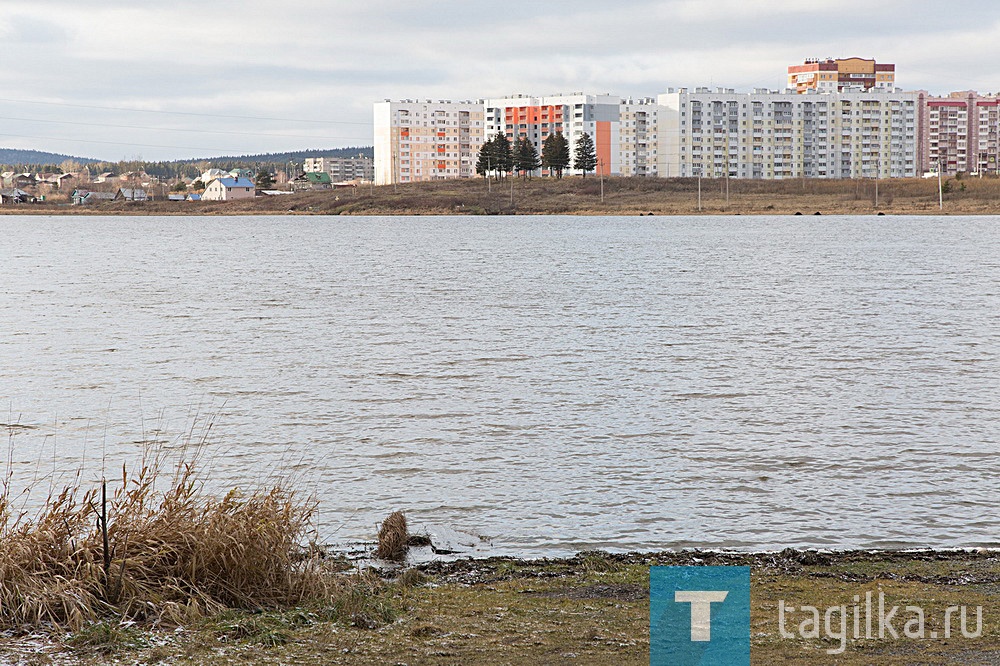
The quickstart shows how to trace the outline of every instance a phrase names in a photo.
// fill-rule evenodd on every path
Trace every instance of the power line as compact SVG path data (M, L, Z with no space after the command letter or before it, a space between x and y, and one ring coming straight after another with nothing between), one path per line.
M75 104L70 103L0 98L0 102L43 105L51 106L103 110L172 115L218 118L254 120L324 124L331 124L373 126L373 122L359 122L324 120L301 119L281 117L246 116L175 111L168 111L107 106Z

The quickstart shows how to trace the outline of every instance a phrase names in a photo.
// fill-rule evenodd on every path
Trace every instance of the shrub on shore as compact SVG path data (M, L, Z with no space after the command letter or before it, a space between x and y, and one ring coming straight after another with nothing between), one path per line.
M192 462L179 462L163 491L158 490L163 460L157 457L131 478L123 469L120 487L109 497L101 497L107 486L84 490L70 486L49 500L37 516L14 515L7 482L0 498L0 627L11 629L51 626L76 630L101 618L112 617L162 624L177 624L226 608L253 609L283 606L332 598L339 583L324 574L321 557L302 548L315 506L281 484L244 493L234 489L221 498L206 497Z

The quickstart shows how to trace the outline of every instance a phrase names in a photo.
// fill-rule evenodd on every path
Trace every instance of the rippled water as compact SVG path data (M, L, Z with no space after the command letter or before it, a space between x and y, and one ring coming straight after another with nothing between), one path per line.
M589 548L652 549L698 545L747 548L997 544L1000 540L998 450L1000 439L1000 219L987 217L363 218L316 217L188 218L1 217L0 222L0 421L20 423L11 444L16 486L33 485L30 503L82 465L88 478L139 459L142 439L162 439L176 447L187 430L206 438L213 485L246 485L279 469L320 499L320 535L330 543L372 538L376 523L393 509L404 509L416 528L440 523L490 536L497 551L547 555Z

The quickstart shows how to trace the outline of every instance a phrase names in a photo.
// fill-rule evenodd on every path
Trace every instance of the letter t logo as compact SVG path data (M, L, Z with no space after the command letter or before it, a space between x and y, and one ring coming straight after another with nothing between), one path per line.
M675 591L674 599L675 603L691 603L691 642L711 642L711 604L722 602L728 597L728 591Z

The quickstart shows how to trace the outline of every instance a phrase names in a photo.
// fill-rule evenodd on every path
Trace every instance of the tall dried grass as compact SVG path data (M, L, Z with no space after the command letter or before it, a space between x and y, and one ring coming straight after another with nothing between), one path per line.
M128 619L175 624L226 608L259 608L324 598L332 592L330 578L323 575L319 558L307 555L302 546L316 505L310 500L300 500L293 491L280 485L244 493L234 489L222 498L206 497L192 461L178 462L169 478L162 478L163 456L153 455L133 477L123 468L120 483L102 506L101 486L85 490L70 486L51 498L33 518L12 513L9 471L0 499L0 628L21 628L51 625L75 630L103 616L114 615Z
M387 560L398 561L404 560L408 549L408 528L405 516L402 512L397 511L392 513L383 521L378 534L378 547L375 554L378 558Z

